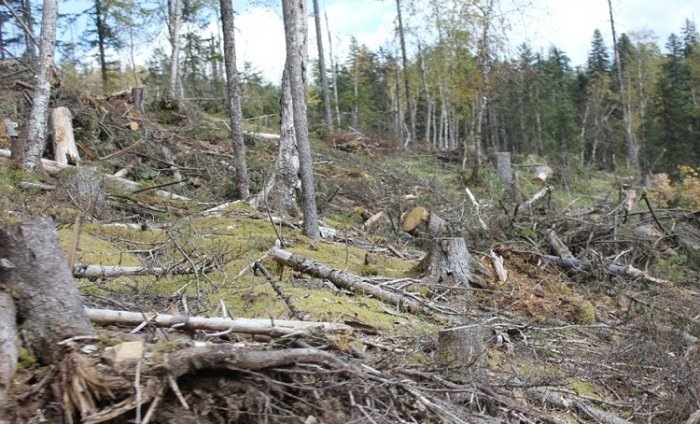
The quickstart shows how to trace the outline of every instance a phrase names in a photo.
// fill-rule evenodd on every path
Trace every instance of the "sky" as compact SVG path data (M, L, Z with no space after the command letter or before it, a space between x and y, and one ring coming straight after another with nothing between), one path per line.
M513 26L508 35L508 43L512 49L526 40L536 51L546 53L553 44L570 56L572 66L585 65L594 29L600 29L609 47L611 42L608 0L530 0L531 5L521 12L511 14ZM396 48L394 27L396 14L395 0L319 0L320 8L327 13L332 35L334 55L342 60L346 57L351 36L374 50L380 46ZM280 79L284 58L284 33L281 12L261 4L260 0L241 1L235 0L234 5L238 13L236 17L238 63L249 62L272 83ZM679 34L686 18L697 21L700 16L700 1L682 0L612 0L618 35L623 32L653 31L662 49L671 32ZM311 59L316 57L316 41L313 20L309 20L309 50ZM323 34L324 49L328 50L327 34ZM326 32L325 19L322 24Z

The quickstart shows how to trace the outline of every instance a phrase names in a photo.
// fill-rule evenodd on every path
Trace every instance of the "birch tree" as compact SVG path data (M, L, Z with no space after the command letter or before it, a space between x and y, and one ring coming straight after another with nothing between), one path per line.
M170 81L169 91L168 94L170 98L180 100L183 98L180 84L179 86L179 63L180 41L180 30L182 18L182 4L181 0L168 0L167 4L169 37L171 46Z
M236 59L233 10L231 0L221 0L220 2L224 44L224 53L227 83L227 97L231 123L232 141L235 159L236 177L236 186L239 197L244 199L249 196L249 188L245 155L245 147L242 129L242 118L239 79L236 67Z
M26 145L19 143L12 144L15 148L12 153L15 163L30 171L41 167L41 157L45 146L47 131L48 109L51 92L50 74L54 59L56 36L56 25L58 12L56 0L44 0L43 6L41 30L39 67L34 91L32 108L30 114Z
M305 78L306 64L304 60L307 47L306 6L306 0L282 0L285 30L287 70L289 74L290 87L293 110L293 119L296 139L299 156L300 175L302 192L302 202L304 217L303 231L305 235L316 241L320 238L318 216L316 207L314 182L308 129L305 84Z

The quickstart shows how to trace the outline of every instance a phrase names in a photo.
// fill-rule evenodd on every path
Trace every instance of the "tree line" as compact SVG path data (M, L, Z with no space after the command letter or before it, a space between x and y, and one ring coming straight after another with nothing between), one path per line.
M550 156L556 162L610 170L625 166L638 173L673 171L679 165L700 166L700 108L697 101L700 84L700 47L695 23L689 19L660 46L653 33L643 31L619 34L612 45L605 45L602 29L593 29L587 64L574 68L566 53L556 46L542 53L523 43L512 53L504 53L504 35L509 17L500 12L499 0L468 2L453 0L396 0L396 39L377 49L370 48L353 40L345 57L333 56L332 27L324 32L318 0L313 1L313 14L320 59L308 69L308 112L310 128L352 129L394 141L398 148L462 151L464 169L478 176L483 160L496 151ZM209 0L177 0L137 2L130 0L94 0L81 12L58 17L59 34L66 34L81 16L87 17L87 27L71 38L59 37L59 69L65 81L106 91L144 84L151 98L193 99L198 106L216 111L225 111L226 76L221 25L208 34L204 29L212 22L221 22L221 3ZM29 0L2 0L0 15L0 59L17 58L36 65L38 42L34 33L40 10ZM259 71L244 63L237 75L243 120L279 126L281 83L264 81ZM135 64L135 50L165 29L170 48L153 51L146 65ZM93 61L80 60L86 51L95 56ZM323 40L330 52L323 52Z

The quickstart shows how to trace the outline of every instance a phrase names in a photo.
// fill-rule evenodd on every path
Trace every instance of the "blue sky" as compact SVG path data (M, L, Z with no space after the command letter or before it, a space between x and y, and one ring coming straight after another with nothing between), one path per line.
M508 44L512 49L525 40L536 50L545 52L554 44L571 57L573 66L584 64L590 46L593 30L599 28L610 45L610 29L608 9L608 0L529 0L529 5L510 15L513 26L508 34ZM238 61L240 66L248 61L270 81L275 83L280 79L284 58L284 34L279 0L233 0L236 15ZM381 46L396 50L394 29L396 13L394 0L319 0L320 7L327 13L332 33L334 55L342 60L346 57L350 40L353 36L361 43L375 49ZM670 32L678 33L686 18L697 20L700 16L700 1L676 0L612 0L618 32L650 31L655 34L662 49ZM86 0L60 1L59 9L62 13L84 9L91 3ZM315 32L312 19L309 23L309 34L310 57L315 58ZM137 61L144 62L154 46L146 45L140 51ZM410 26L420 27L428 23L406 17ZM506 5L512 2L522 5L525 0L500 0ZM213 22L207 30L207 34L216 31L217 27ZM324 32L323 36L324 46L328 52L328 38ZM165 44L164 30L159 43ZM409 38L409 46L416 41ZM415 0L424 4L427 0ZM309 0L309 11L313 3Z

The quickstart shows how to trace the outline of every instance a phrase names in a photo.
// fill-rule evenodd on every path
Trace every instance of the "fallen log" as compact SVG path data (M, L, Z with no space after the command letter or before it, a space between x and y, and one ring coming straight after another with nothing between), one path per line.
M288 251L277 248L272 248L269 252L269 256L279 263L315 277L329 280L335 285L340 288L346 289L362 295L370 295L378 299L396 306L400 309L413 313L431 313L428 308L417 301L397 293L391 292L366 281L360 277L341 270L332 268L322 263L297 255L295 255Z
M587 404L577 399L566 397L559 394L553 390L545 387L534 387L526 389L526 394L530 397L538 400L545 405L549 404L559 409L568 410L574 410L596 422L612 424L631 424L633 423L612 413Z
M573 254L568 247L558 236L555 231L550 229L545 232L544 236L550 246L559 257L564 258L574 258Z
M249 334L261 334L275 337L289 335L301 335L318 331L335 336L350 336L353 331L352 327L344 324L325 322L238 318L233 319L221 318L211 318L175 315L85 308L85 312L92 322L103 324L124 325L136 326L146 322L159 327L174 327L195 330L228 331L232 333Z
M523 202L517 206L515 210L514 217L517 216L518 211L522 209L526 209L529 211L531 210L533 205L537 203L544 198L553 191L553 187L548 185L542 188L538 191L529 199Z
M73 277L78 278L94 279L97 278L109 278L135 276L141 276L150 275L159 276L164 275L169 272L169 269L161 267L122 266L92 265L78 265L73 268Z
M112 187L131 193L135 192L144 188L139 183L110 175L105 175L105 181L109 183ZM75 168L71 165L62 165L52 160L46 159L42 159L42 165L44 170L50 173L56 173L67 168ZM154 192L157 196L173 200L180 200L187 201L192 199L162 190L154 190ZM0 158L10 158L11 156L10 150L4 149L0 149Z
M623 277L637 278L647 282L662 284L666 284L670 283L669 281L653 277L647 273L630 265L626 265L614 263L607 264L607 270L612 274ZM575 269L588 270L592 269L592 265L586 262L573 257L564 258L559 256L549 255L543 255L544 259L561 267L566 270Z

